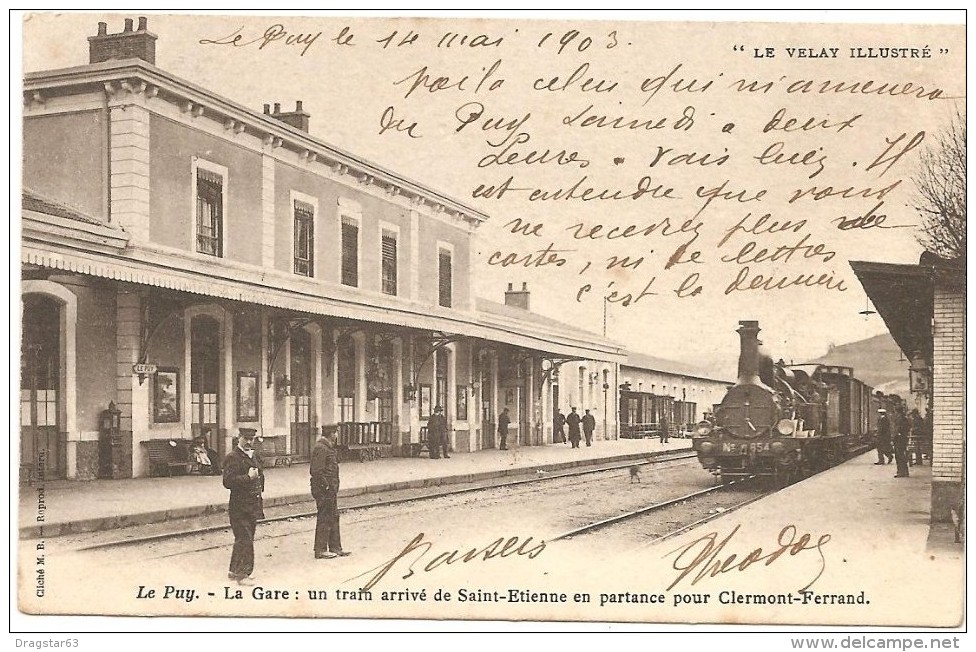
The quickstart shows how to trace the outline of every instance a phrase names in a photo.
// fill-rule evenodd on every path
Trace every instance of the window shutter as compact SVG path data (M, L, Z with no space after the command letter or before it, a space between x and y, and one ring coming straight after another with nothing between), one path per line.
M451 253L442 249L439 253L439 305L443 307L452 307L452 262Z
M384 293L391 295L397 295L397 241L394 235L383 234L382 239L381 248L382 264L382 289Z
M346 285L358 287L358 225L343 220L341 227L342 253L342 275L341 282Z
M314 207L307 203L296 200L295 205L294 230L294 246L295 250L294 263L294 273L310 277L314 275Z

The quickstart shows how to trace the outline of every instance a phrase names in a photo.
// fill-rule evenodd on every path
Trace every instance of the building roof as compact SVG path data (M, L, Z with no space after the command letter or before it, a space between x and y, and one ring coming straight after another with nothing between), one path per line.
M932 360L933 346L932 330L935 284L950 284L964 291L966 283L966 256L948 260L924 251L918 264L901 264L859 261L850 261L851 266L902 352L909 358L916 352L922 353L928 360Z
M543 327L570 336L586 339L605 346L622 350L621 345L600 335L534 312L517 307L477 297L476 302L476 310L481 313L513 320L522 324L528 323Z
M185 105L199 106L205 116L227 124L240 124L243 130L299 153L309 155L339 171L354 173L361 183L385 186L387 190L408 196L422 203L427 201L435 211L443 209L459 218L478 224L488 219L487 214L427 186L321 140L274 117L242 105L168 72L140 58L108 61L67 68L27 73L24 77L24 91L28 98L45 101L47 97L74 94L86 89L97 88L103 91L110 87L115 90L118 84L132 92L148 92L151 88L158 97Z
M623 367L641 370L654 371L691 378L723 383L732 383L733 381L714 378L705 374L700 370L691 365L638 352L627 351L627 362L621 363Z
M35 212L93 225L111 226L96 218L88 215L66 205L44 196L29 188L24 188L22 194L22 210Z
M930 269L921 265L850 261L851 266L895 341L907 357L919 351L931 361L933 343L931 329L933 313L934 288Z

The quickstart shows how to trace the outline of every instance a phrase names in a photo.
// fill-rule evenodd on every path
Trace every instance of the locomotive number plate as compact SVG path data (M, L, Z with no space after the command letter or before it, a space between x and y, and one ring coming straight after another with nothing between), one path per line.
M770 452L770 442L722 442L722 454L741 455L753 453L766 453Z

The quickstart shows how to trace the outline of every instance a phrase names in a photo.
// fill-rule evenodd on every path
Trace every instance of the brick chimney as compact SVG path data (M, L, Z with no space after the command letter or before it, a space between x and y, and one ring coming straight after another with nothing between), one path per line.
M507 291L505 293L505 304L525 310L529 311L529 292L527 288L527 283L523 282L521 290L513 290L513 284L509 283Z
M88 37L90 54L90 63L97 63L117 59L125 59L138 58L155 65L155 43L157 36L148 31L148 22L146 17L139 17L138 30L133 30L133 20L129 18L125 19L125 26L122 32L114 34L107 34L107 22L98 22L98 34Z
M264 104L264 113L269 115L289 125L305 132L309 132L309 122L310 114L304 111L302 100L297 100L295 111L289 112L281 112L281 107L280 103L275 103L273 111L270 110L269 104Z

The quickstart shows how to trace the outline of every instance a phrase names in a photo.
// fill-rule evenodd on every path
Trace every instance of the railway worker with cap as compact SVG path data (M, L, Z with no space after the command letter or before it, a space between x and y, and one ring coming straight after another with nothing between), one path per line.
M347 556L352 553L343 550L341 543L337 497L340 481L337 448L337 426L324 426L311 453L310 469L310 488L317 507L317 516L314 543L314 559L331 559L342 556Z
M662 414L661 420L659 426L659 441L661 444L665 444L669 443L670 429L670 425L667 416Z
M904 408L899 402L895 408L892 420L892 435L895 457L897 468L896 478L905 478L909 477L909 471L908 464L909 460L907 451L909 430L909 422L904 412Z
M437 405L428 420L428 445L430 453L430 459L439 459L443 453L445 460L450 458L448 453L449 445L449 440L447 423L443 408L439 405Z
M255 451L256 429L241 427L235 448L226 457L223 464L223 484L230 492L228 514L235 540L230 562L228 577L243 585L250 585L254 583L250 577L254 569L254 542L257 520L264 518L262 494L264 489L264 475L259 454Z
M504 408L502 413L499 417L497 429L500 437L500 441L499 450L507 450L507 441L508 431L510 423L509 408Z
M579 448L579 444L581 437L580 428L581 422L581 418L577 412L575 407L571 407L571 413L566 417L566 421L569 427L569 438L572 448Z
M581 421L581 423L584 435L586 446L591 446L596 423L595 422L595 418L590 414L590 410L586 409Z
M877 454L878 460L874 465L879 465L890 464L893 459L891 431L891 425L886 409L882 408L878 410L880 416L879 417L877 429Z

